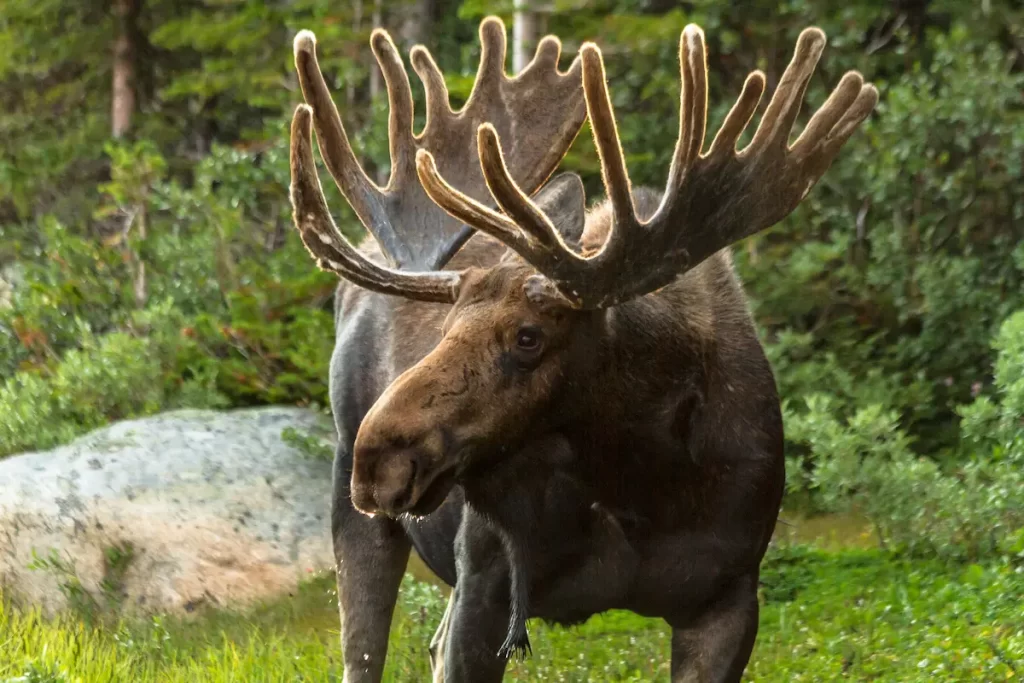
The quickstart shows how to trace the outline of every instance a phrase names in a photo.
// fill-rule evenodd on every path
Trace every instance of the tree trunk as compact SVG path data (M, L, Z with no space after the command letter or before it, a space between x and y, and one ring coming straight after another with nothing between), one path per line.
M416 44L429 44L433 28L435 5L434 0L412 0L408 8L404 10L405 14L400 29L401 41L407 50Z
M113 48L112 91L112 120L111 133L113 138L121 138L130 131L133 117L137 104L136 87L136 59L138 52L138 38L137 23L141 7L142 0L114 0L114 9L116 29Z
M144 308L147 302L148 294L147 290L146 265L137 251L132 249L132 257L135 265L133 277L133 290L136 306L140 309ZM138 239L140 243L144 242L147 236L147 224L148 220L146 203L144 199L139 207L137 216L138 224Z
M354 0L353 5L353 13L352 28L353 34L358 35L362 27L363 13L363 0ZM357 92L355 79L349 78L346 84L346 104L349 111L353 109L356 103ZM351 50L351 55L355 61L359 58L355 50L363 48L362 44L355 44L354 41Z
M382 88L382 74L379 66L374 62L371 67L370 74L369 91L371 103L375 103L380 95ZM371 176L375 178L378 185L385 186L388 181L388 173L386 169L367 160L367 163L372 166L368 172ZM371 19L373 28L378 28L382 27L383 18L382 15L382 0L374 0Z
M380 92L382 83L382 75L378 65L375 62L371 67L369 88L371 101L375 101ZM382 27L382 13L381 0L374 0L371 21L374 29Z
M537 16L530 8L529 0L514 0L513 49L513 73L518 75L529 62L536 46L538 30Z

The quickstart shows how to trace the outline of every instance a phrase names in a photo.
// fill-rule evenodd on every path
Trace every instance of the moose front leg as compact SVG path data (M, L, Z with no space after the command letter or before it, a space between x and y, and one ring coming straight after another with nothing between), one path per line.
M411 544L398 522L382 516L371 518L356 511L350 499L349 473L351 469L351 456L339 449L335 462L332 510L332 532L337 571L338 598L341 623L341 642L344 665L344 683L379 683L382 678L388 646L390 627L400 584L408 562Z
M758 628L757 576L753 575L739 579L701 614L682 628L673 628L672 638L671 683L739 683L750 657Z
M510 613L508 605L507 580L484 574L461 577L451 597L451 612L441 652L443 659L443 682L448 683L498 683L502 680L508 659L497 654L506 637ZM435 681L440 680L435 673Z

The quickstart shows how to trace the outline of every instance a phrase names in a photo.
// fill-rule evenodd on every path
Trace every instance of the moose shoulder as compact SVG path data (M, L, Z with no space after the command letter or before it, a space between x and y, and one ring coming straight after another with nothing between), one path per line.
M819 29L806 29L748 147L735 148L764 91L764 75L753 73L707 151L702 153L708 105L703 32L689 25L679 41L682 82L680 133L664 194L631 188L618 139L600 51L588 43L566 73L557 70L558 41L543 39L532 62L514 79L504 75L504 27L494 18L481 24L481 64L472 95L462 112L450 111L443 78L424 48L414 48L411 59L427 93L428 123L414 136L408 80L396 49L381 30L371 40L389 90L392 178L385 189L374 185L359 168L316 62L311 33L296 37L296 63L307 104L297 108L292 127L292 193L297 228L318 264L349 280L338 288L336 348L331 370L331 398L339 433L333 517L346 681L380 681L400 578L411 547L455 590L430 649L435 681L499 681L508 655L528 647L525 620L533 616L572 623L613 607L661 617L672 627L672 680L740 680L757 632L756 588L760 563L777 519L784 481L781 416L772 372L761 348L727 250L729 244L775 224L798 206L878 100L876 90L849 72L793 144L788 141L806 88L826 41ZM582 183L569 173L544 184L582 125L584 113L589 114L609 199L586 211ZM336 229L324 201L312 156L311 123L329 171L379 246L352 247Z

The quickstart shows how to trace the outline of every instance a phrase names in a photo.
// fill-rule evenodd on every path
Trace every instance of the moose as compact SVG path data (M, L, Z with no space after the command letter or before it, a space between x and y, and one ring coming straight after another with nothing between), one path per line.
M296 67L305 103L296 107L291 130L291 192L296 228L319 267L341 276L335 300L336 334L329 389L338 435L332 516L345 681L381 681L394 606L411 547L453 591L429 650L434 681L500 682L510 656L528 650L527 618L574 625L611 608L663 619L671 628L672 681L738 681L748 662L758 627L757 590L760 566L779 514L784 485L783 428L776 385L731 261L729 245L779 223L803 200L877 102L877 90L849 71L791 144L790 138L807 86L826 42L819 28L805 29L748 145L736 148L765 91L765 75L753 71L706 152L707 72L704 33L691 24L680 35L680 131L664 192L631 186L613 114L601 50L586 42L567 71L557 68L562 44L551 35L539 42L534 59L514 78L505 73L505 26L491 16L480 25L481 58L471 95L459 112L452 110L442 73L427 50L416 45L409 57L424 86L427 117L420 134L413 131L413 102L406 68L387 32L377 29L370 40L388 90L391 176L385 188L371 181L357 160L316 60L315 36L304 30L294 40ZM575 173L553 173L589 116L607 197L588 208L582 181ZM312 128L326 167L372 239L355 248L339 231L330 214L312 155Z

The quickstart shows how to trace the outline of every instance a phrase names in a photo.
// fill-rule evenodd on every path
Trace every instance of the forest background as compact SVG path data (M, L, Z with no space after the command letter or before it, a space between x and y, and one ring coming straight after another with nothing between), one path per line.
M374 26L386 26L406 55L415 42L428 45L445 73L455 107L467 97L479 58L477 23L491 13L523 28L521 50L511 45L509 66L546 32L562 37L564 69L585 40L597 40L604 52L619 127L634 183L662 186L678 130L678 37L686 22L703 26L709 45L711 128L716 128L750 70L761 68L773 89L804 26L820 25L830 41L808 93L801 123L848 69L858 69L881 90L880 104L800 208L780 225L732 249L784 401L788 482L782 522L761 574L761 630L748 674L753 680L1006 680L1024 672L1024 291L1024 3L1019 0L596 0L506 0L5 0L0 7L0 457L53 447L113 421L185 407L225 409L278 403L326 409L335 276L317 270L292 226L288 194L288 121L300 97L292 61L291 38L304 27L318 34L320 60L358 154L378 180L387 177L386 96L367 41ZM50 620L0 601L0 682L342 680L332 576L323 574L286 597L244 613L217 608L192 621L165 614L139 621L85 611ZM669 634L661 622L610 612L573 631L537 626L534 658L510 665L508 680L666 680ZM394 621L387 681L427 680L426 644L444 608L442 591L409 575ZM582 174L591 198L601 193L598 159L585 129L561 167ZM342 231L355 240L364 233L332 182L323 183ZM824 519L834 542L807 548L805 531ZM295 434L315 458L330 456ZM422 125L422 87L412 78Z
M597 40L605 52L612 94L634 183L662 186L678 131L678 33L688 21L700 24L708 37L712 128L719 122L751 69L762 68L772 89L802 28L814 24L826 30L830 43L808 94L803 121L847 69L858 69L881 90L880 106L801 207L780 225L733 248L785 404L789 481L787 507L813 512L853 508L868 516L881 544L896 551L965 559L1024 554L1024 179L1024 8L1009 0L752 0L741 2L638 0L557 0L524 13L535 38L549 32L563 38L563 69L585 39ZM511 30L514 6L477 0L114 0L5 0L0 24L0 456L50 447L111 421L179 407L233 407L283 403L326 407L335 276L317 271L292 226L288 199L287 136L289 115L300 98L292 63L291 39L301 27L315 30L322 63L359 155L378 178L387 178L386 100L367 40L374 25L387 26L405 52L418 41L428 45L445 72L455 106L468 95L480 53L475 27L485 14L502 14ZM597 155L585 129L562 166L582 174L591 197L601 192ZM339 224L355 240L362 229L332 184L324 183Z

